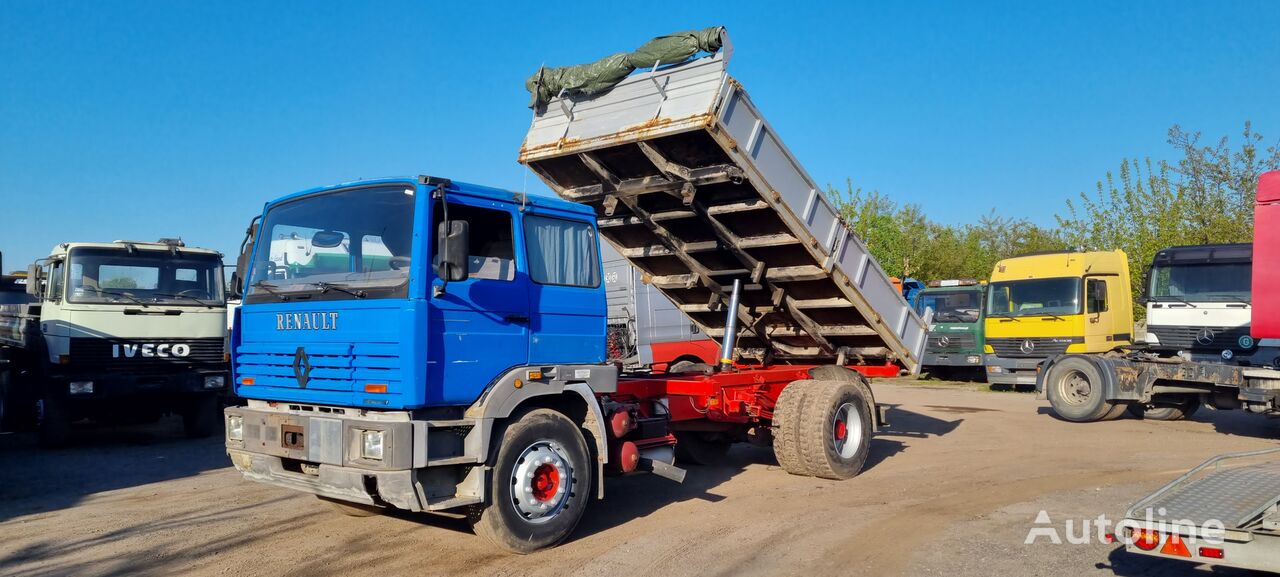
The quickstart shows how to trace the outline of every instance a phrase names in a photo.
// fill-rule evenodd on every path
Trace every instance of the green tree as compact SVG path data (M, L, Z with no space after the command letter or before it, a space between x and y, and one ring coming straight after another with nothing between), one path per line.
M1081 193L1078 199L1067 201L1065 214L1056 216L1061 235L1070 246L1093 250L1123 249L1128 256L1136 315L1142 319L1146 310L1135 305L1143 290L1142 278L1156 251L1170 246L1252 241L1253 209L1258 173L1280 167L1280 151L1274 146L1264 150L1258 148L1264 138L1245 122L1242 145L1234 150L1225 136L1212 146L1200 146L1201 133L1188 133L1176 125L1169 130L1168 142L1182 155L1175 163L1145 159L1124 159L1116 172L1109 172L1097 184L1094 194Z
M104 280L99 284L103 288L130 289L136 289L138 285L135 279L128 277L115 277Z

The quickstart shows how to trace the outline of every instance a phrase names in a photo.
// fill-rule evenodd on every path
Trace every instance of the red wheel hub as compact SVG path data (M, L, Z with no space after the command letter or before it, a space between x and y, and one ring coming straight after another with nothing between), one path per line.
M844 421L837 420L835 424L835 429L834 434L836 440L844 440L847 435L847 427Z
M560 481L559 471L552 464L541 464L534 472L534 476L532 480L532 494L533 498L541 502L546 502L551 500L555 497Z

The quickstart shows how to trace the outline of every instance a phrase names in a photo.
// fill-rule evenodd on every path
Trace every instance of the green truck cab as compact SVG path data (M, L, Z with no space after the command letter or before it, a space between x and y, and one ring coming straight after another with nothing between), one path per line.
M917 311L923 315L926 308L934 310L922 363L925 371L934 375L948 375L967 372L982 374L984 338L985 296L986 285L974 280L946 280L929 282L926 288L917 293L913 303Z

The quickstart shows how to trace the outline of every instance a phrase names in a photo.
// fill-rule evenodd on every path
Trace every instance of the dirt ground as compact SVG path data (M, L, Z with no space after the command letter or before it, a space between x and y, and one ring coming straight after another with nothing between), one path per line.
M1208 568L1126 555L1114 544L1023 544L1039 512L1045 510L1065 537L1064 521L1120 516L1128 505L1181 472L1217 453L1277 446L1280 422L1242 413L1203 411L1189 422L1163 423L1131 419L1082 425L1058 421L1032 394L987 392L972 386L880 381L874 384L878 402L891 404L891 426L876 436L865 473L843 483L791 476L779 469L769 451L747 445L733 449L728 466L691 468L683 486L651 475L608 480L605 501L594 502L575 534L561 547L524 557L497 553L458 520L422 515L349 518L336 513L310 496L245 481L230 467L219 439L182 441L176 420L144 428L85 431L75 447L42 453L27 436L0 436L0 576L100 575L591 575L663 577L726 575L1203 575Z

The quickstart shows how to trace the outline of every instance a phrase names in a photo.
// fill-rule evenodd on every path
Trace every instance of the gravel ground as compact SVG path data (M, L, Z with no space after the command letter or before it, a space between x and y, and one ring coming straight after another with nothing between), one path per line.
M595 502L569 543L525 557L498 553L456 519L403 514L361 519L341 516L310 496L245 481L230 467L219 439L182 440L178 421L167 420L151 427L85 430L72 448L40 452L28 435L0 435L0 575L593 575L663 577L722 575L1230 575L1234 573L1125 554L1117 545L1023 544L1040 511L1046 511L1065 536L1065 521L1119 516L1129 504L1190 467L1217 453L1277 446L1280 423L1250 414L1205 411L1186 422L1164 423L1128 419L1083 425L1057 421L1030 393L988 392L980 386L888 380L874 383L878 402L891 404L891 426L876 436L866 472L852 480L837 482L791 476L780 470L767 449L736 446L725 466L691 468L683 486L650 475L609 479L604 501Z

